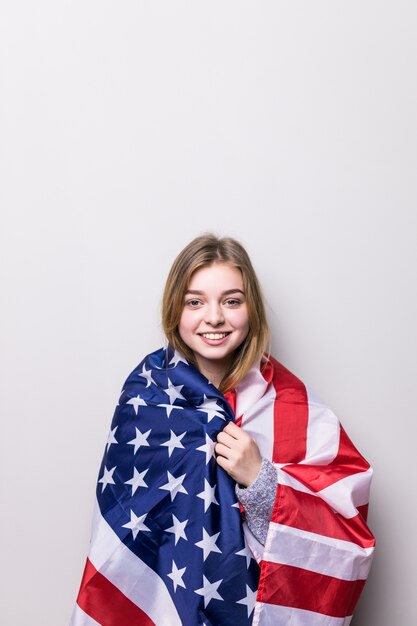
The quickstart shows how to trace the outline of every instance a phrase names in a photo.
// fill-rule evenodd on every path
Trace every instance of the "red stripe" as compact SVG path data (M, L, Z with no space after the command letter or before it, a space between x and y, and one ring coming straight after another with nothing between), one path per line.
M233 388L228 391L224 393L224 397L227 401L232 409L232 410L235 415L236 411L236 401L237 395L236 390Z
M77 599L77 603L84 612L95 620L102 626L155 626L154 622L135 604L128 598L114 585L108 579L95 569L91 562L87 559L79 594Z
M365 504L365 505L358 506L357 509L361 516L366 523L368 515L369 504Z
M242 422L242 416L236 416L236 412L237 394L235 388L234 388L224 393L224 396L227 401L232 409L233 413L235 416L235 423L239 426L241 426Z
M280 463L296 463L304 459L306 455L306 449L308 418L308 406L307 393L304 384L276 360L270 357L274 369L273 382L276 393L274 404L274 437L273 462ZM269 375L269 370L265 368L263 376Z
M352 615L366 580L347 581L314 572L291 566L267 562L262 562L263 574L256 601L306 610L337 618L342 618Z
M282 469L312 490L317 492L349 476L359 473L367 471L371 465L364 459L356 449L341 426L338 452L334 460L326 466L309 465L287 466Z
M337 513L320 498L291 488L283 485L279 485L277 498L272 515L271 521L329 537L352 542L364 548L373 547L375 542L373 535L365 523L363 517L359 514L353 518L347 519Z

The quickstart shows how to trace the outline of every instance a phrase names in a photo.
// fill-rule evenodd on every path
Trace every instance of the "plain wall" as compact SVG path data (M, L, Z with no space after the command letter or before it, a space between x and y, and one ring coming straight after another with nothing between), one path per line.
M238 238L248 249L264 289L273 336L273 353L331 405L356 445L375 467L369 523L379 542L373 568L353 622L354 626L416 626L417 612L415 460L417 344L416 339L417 4L413 2L259 1L61 1L19 2L3 2L0 11L1 323L1 616L7 626L56 626L68 624L87 554L95 484L112 414L123 380L146 353L162 345L159 310L164 281L173 258L190 239L207 230Z

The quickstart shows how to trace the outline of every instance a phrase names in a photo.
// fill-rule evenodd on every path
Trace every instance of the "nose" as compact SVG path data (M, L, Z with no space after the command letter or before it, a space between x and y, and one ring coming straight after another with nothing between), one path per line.
M220 304L216 302L217 303L212 303L208 305L206 310L205 317L205 322L213 326L217 326L220 324L224 323L224 314Z

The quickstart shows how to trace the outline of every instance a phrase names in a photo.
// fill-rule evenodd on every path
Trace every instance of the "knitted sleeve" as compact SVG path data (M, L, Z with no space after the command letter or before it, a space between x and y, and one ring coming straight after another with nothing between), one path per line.
M242 487L237 484L235 488L237 497L244 509L247 523L250 530L259 542L264 546L266 538L277 488L277 473L272 463L264 457L257 478L247 487Z

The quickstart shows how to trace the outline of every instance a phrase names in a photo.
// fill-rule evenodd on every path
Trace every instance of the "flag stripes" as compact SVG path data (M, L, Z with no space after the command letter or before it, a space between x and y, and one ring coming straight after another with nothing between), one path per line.
M369 572L371 548L360 548L355 544L351 542L334 538L279 524L271 523L268 541L263 554L263 559L272 562L298 567L307 563L309 570L335 578L347 580L366 579Z
M141 626L155 626L155 624L137 605L128 598L102 574L96 570L89 559L87 559L81 589L78 597L77 602L81 609L87 613L102 626L130 626L133 624L141 624ZM86 587L93 580L94 595L86 592ZM112 612L107 611L109 603L112 607Z
M359 514L353 518L347 519L336 513L324 502L318 496L305 493L284 485L280 484L278 490L278 506L273 509L271 521L335 539L350 541L363 548L374 547L374 538Z
M86 567L88 574L94 568L113 585L109 589L118 589L128 601L141 608L144 613L149 619L149 626L154 623L158 626L181 626L181 622L173 602L165 584L158 574L132 552L119 538L101 514L99 506L96 501L93 524L93 532L89 557ZM95 584L89 584L89 579L84 576L80 591L81 597L85 588L93 599L90 604L94 604L99 601L97 597L100 587L97 591ZM141 616L141 621L130 621L129 626L135 624L148 625ZM80 598L79 604L85 611L86 600ZM103 604L108 607L112 596L108 596ZM118 598L118 607L122 608L121 598ZM73 621L74 626L80 626L77 622ZM118 616L118 611L114 611L114 615ZM95 614L89 613L94 618ZM120 625L115 622L115 626Z
M100 624L90 616L82 610L77 603L74 608L73 612L72 621L76 622L77 626L100 626Z
M274 414L274 444L272 461L278 463L295 463L300 462L306 457L308 416L308 405L307 392L303 383L277 361L273 360L274 369L273 386L275 391Z
M352 618L351 616L344 618L337 618L297 608L268 604L259 603L259 612L255 615L252 626L345 626L349 626Z
M263 568L268 584L260 584L257 598L261 602L303 609L330 616L342 618L352 614L366 580L358 580L348 581L334 578L305 569L277 563L265 562Z

